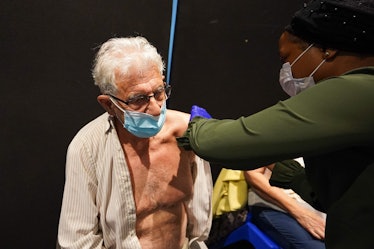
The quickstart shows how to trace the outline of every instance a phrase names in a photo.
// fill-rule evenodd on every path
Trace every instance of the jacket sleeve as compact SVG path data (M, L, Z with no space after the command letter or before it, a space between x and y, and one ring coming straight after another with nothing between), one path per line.
M224 120L208 119L197 117L190 122L189 127L184 136L178 139L179 145L191 149L202 158L211 162L222 164L228 168L246 170L254 169L268 164L286 159L318 155L322 153L326 153L356 145L369 144L374 137L373 130L374 120L368 112L368 107L374 105L374 98L372 98L373 85L367 80L351 79L358 76L347 76L326 80L293 97L252 115L234 120L228 119Z

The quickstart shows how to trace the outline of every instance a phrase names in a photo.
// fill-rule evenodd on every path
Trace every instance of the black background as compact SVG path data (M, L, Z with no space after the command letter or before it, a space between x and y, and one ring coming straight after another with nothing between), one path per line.
M142 0L119 1L115 0L69 0L59 1L43 0L25 1L1 0L0 5L0 73L1 90L0 129L1 138L0 159L0 205L2 230L0 248L54 248L55 244L64 182L65 156L67 146L77 131L85 124L103 112L96 100L99 91L93 84L90 71L96 47L111 37L122 36L143 35L156 46L166 62L168 57L169 37L172 1ZM302 6L302 0L219 0L190 0L179 2L170 82L173 87L172 97L169 101L169 108L189 112L191 105L196 104L206 108L215 118L236 118L242 115L249 115L267 107L286 97L278 83L278 74L280 66L278 55L278 38L294 11Z

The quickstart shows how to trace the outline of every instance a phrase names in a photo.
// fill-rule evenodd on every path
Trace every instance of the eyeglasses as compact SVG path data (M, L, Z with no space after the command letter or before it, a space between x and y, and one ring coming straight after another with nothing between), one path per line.
M160 87L153 92L153 95L137 95L126 100L123 100L110 94L108 94L109 96L118 101L125 104L131 108L135 110L139 109L148 104L150 100L150 98L154 97L156 101L161 101L165 100L170 97L171 91L171 86L169 85L165 85L167 86Z

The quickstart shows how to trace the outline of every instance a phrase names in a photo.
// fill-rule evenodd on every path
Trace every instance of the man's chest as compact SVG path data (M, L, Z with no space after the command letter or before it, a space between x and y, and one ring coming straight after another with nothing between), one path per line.
M172 206L190 198L192 194L193 184L193 176L194 158L189 152L174 151L172 147L168 149L162 149L153 152L144 157L127 157L130 172L132 187L137 209L137 213L151 211L155 209Z

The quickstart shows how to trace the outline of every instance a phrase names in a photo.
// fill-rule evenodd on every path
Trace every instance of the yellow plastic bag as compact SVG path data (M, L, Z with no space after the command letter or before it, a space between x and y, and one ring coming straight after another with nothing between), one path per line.
M213 191L213 216L216 217L228 212L235 211L239 210L243 208L247 205L248 186L246 181L244 175L243 171L239 170L235 170L227 169L223 168L220 173L215 183Z

